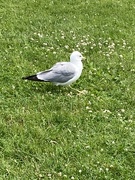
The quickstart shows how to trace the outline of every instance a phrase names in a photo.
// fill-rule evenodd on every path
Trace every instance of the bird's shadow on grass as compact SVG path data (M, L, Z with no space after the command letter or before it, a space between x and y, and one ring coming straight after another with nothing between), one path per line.
M63 86L56 86L52 84L46 84L42 83L34 84L33 82L31 89L31 91L38 92L36 93L47 94L45 93L57 95L60 94L64 95L71 92L70 88Z

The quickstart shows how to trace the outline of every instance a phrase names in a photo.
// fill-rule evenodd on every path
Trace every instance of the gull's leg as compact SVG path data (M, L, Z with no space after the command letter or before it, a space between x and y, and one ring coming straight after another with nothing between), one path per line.
M70 88L75 91L79 93L79 95L82 94L86 94L88 92L86 90L80 91L74 88L69 85Z

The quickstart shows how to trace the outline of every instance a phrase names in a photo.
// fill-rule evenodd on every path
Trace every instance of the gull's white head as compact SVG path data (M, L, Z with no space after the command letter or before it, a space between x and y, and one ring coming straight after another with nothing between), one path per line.
M83 59L84 58L80 52L76 51L75 51L71 54L70 58L70 62L75 62L80 61L80 63Z

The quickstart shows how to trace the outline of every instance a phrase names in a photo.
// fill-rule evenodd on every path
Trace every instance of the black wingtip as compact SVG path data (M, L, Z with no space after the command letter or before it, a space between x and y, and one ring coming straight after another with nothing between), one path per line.
M37 75L30 75L32 76L22 77L23 80L25 80L38 81L44 81L39 79L38 80Z
M23 81L24 80L28 79L26 77L22 77Z

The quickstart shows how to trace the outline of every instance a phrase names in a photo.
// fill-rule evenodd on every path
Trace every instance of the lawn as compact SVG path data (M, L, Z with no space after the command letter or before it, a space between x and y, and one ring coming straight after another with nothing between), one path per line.
M0 179L19 180L50 179L57 180L61 179L82 180L130 180L135 179L135 49L135 0L89 0L85 1L77 0L71 1L45 0L1 0L0 5L0 62L1 67L0 80L1 80L0 87L1 91L0 96ZM86 94L79 94L67 87L57 87L49 83L43 83L23 81L22 77L50 68L54 64L59 61L69 61L69 57L73 50L80 51L86 59L83 63L84 67L82 75L72 87L81 91L84 90Z

